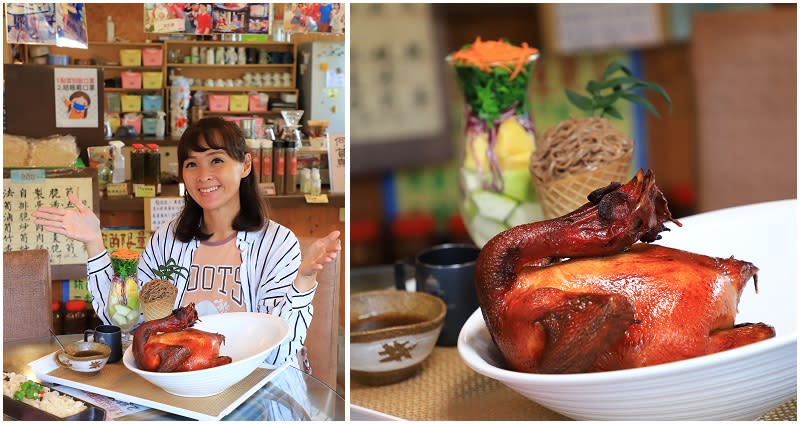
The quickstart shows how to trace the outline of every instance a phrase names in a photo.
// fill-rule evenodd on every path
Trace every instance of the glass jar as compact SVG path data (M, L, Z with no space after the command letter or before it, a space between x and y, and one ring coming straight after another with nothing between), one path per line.
M285 165L286 169L285 174L285 183L284 194L293 194L297 193L297 154L298 144L294 141L287 141L285 149Z
M285 162L285 154L287 142L280 140L273 143L273 172L272 172L276 195L280 195L284 194L285 173L286 169Z
M246 139L246 144L248 148L248 153L250 153L251 157L252 168L251 172L254 174L256 182L260 181L262 162L261 155L262 157L261 146L260 140L255 139L251 139Z
M272 163L273 153L273 140L269 139L263 139L260 146L262 151L262 158L260 180L261 183L272 183L273 181Z
M530 113L529 85L538 54L532 54L522 67L521 71L512 77L511 72L504 72L492 65L487 71L474 66L454 62L451 56L448 60L452 66L452 74L463 95L464 103L463 121L457 126L462 128L459 145L461 151L459 166L459 209L466 227L474 243L480 247L495 235L511 227L543 219L542 209L532 184L529 168L530 157L535 147L535 129ZM492 95L485 94L490 86ZM507 93L503 97L493 93Z
M144 184L156 186L156 193L161 194L161 185L160 181L161 171L161 162L159 145L155 144L148 144L145 159L145 180Z
M146 184L145 180L146 178L146 172L145 168L146 154L145 145L137 143L132 145L132 150L130 154L131 164L131 179L133 184Z

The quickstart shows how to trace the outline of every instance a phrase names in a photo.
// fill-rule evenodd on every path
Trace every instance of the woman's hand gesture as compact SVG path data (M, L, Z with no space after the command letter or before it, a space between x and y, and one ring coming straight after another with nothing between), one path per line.
M92 210L85 206L75 192L70 192L68 196L69 201L75 208L61 208L41 207L32 213L35 225L42 225L45 230L65 236L69 238L83 242L90 257L94 256L104 249L99 219Z
M299 274L302 276L315 276L318 271L322 270L324 264L332 262L336 257L341 249L341 244L339 239L340 231L333 231L326 236L317 240L310 245L305 254L299 268Z

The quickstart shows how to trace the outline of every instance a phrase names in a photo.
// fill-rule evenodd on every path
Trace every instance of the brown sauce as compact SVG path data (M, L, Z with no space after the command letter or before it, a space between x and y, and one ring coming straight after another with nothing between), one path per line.
M420 323L426 320L422 317L413 315L401 314L394 314L390 315L386 315L374 316L351 322L350 327L351 332L355 332L375 330L386 328Z
M70 356L77 357L88 357L101 355L102 353L97 351L89 350L84 350L86 351L81 351L73 352L75 353Z

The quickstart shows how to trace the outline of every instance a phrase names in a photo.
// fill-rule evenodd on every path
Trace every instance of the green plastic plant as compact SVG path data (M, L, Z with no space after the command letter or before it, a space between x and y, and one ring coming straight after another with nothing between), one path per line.
M184 279L188 279L188 270L184 267L177 264L173 258L170 258L165 264L158 266L156 270L151 269L152 272L158 277L162 279L170 281L174 281L174 276L180 276L184 278Z
M613 61L603 73L599 81L592 80L588 82L585 88L589 95L588 97L569 90L565 90L568 100L574 105L592 117L599 112L600 117L607 115L619 119L623 119L622 115L614 105L621 98L640 105L656 116L661 117L653 104L637 93L642 90L649 89L654 91L660 95L671 109L671 101L665 90L659 85L634 78L630 69L619 61ZM625 76L615 76L621 73Z

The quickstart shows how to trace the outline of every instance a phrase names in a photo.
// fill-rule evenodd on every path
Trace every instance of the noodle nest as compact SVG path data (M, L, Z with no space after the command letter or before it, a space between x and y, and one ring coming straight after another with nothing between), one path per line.
M593 171L616 160L632 152L633 148L633 141L622 132L611 124L608 119L596 117L587 117L583 118L572 118L563 121L556 126L548 129L537 142L538 146L531 158L530 169L532 177L540 183L547 183L576 174Z

